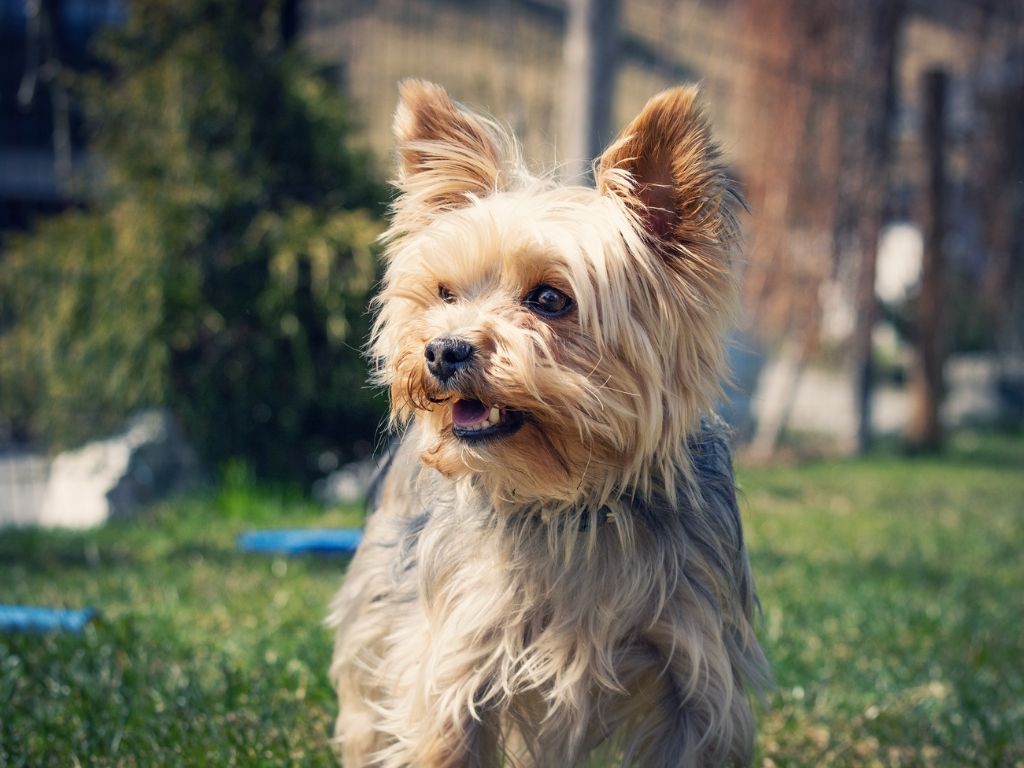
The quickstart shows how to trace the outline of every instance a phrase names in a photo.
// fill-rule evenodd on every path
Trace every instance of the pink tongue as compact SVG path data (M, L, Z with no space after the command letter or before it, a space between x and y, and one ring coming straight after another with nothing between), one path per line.
M454 422L457 426L464 427L472 426L486 419L489 413L489 408L480 401L473 399L460 399L452 406L452 413Z

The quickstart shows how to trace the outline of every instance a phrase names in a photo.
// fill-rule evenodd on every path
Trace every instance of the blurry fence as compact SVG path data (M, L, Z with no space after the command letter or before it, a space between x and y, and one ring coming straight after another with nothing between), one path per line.
M728 161L743 180L752 209L749 293L761 326L783 335L795 323L818 323L818 288L831 278L855 282L858 205L872 186L888 220L913 217L920 192L920 82L926 70L941 67L953 75L950 154L957 205L951 207L953 259L976 271L982 213L971 203L969 189L981 170L971 162L979 141L991 141L979 103L980 70L991 80L997 57L983 47L1007 22L997 11L1013 14L1011 2L976 8L968 3L910 4L896 20L899 49L892 116L893 142L885 178L866 179L858 172L877 137L870 132L873 114L885 108L878 72L872 70L878 34L876 8L903 4L830 2L703 2L699 0L637 0L622 3L619 57L613 125L623 125L655 92L683 81L700 81ZM566 3L540 0L385 0L381 2L313 0L307 4L304 39L319 60L334 66L341 89L352 98L365 125L364 137L385 165L391 148L390 119L400 78L419 77L443 83L457 99L486 109L510 125L524 141L527 157L549 166L565 160L558 151L563 83L562 40L566 23Z
M744 270L748 341L789 358L796 377L808 359L832 361L868 389L851 400L853 409L863 409L874 377L872 333L878 318L894 331L899 344L883 353L882 369L911 367L919 245L878 250L887 224L919 220L924 202L922 83L928 71L944 70L952 80L944 150L950 201L940 213L950 274L943 343L947 350L1021 354L1024 307L1013 291L1022 286L1020 236L1013 245L995 235L1024 213L1019 136L1004 126L1024 127L1018 103L1024 90L1024 10L1016 3L763 0L712 3L701 0L633 0L621 3L613 126L622 126L655 92L683 81L700 81L727 160L742 182L751 210ZM307 5L305 40L318 59L333 65L341 89L353 99L365 123L364 138L385 166L391 149L390 119L400 78L416 77L439 81L459 100L490 111L520 135L528 157L547 168L568 160L559 151L566 87L562 49L569 3L546 0L393 0L342 3L314 0ZM907 273L899 301L875 309L874 284ZM1004 199L996 203L990 188L995 177Z

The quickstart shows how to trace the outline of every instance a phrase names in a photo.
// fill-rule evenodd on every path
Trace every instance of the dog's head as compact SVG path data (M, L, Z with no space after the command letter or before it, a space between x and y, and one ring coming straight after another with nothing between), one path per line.
M597 189L560 185L528 175L513 139L492 122L453 103L439 86L410 80L402 85L395 126L400 166L392 224L387 234L386 270L371 347L378 381L390 388L394 424L417 420L423 462L449 476L471 476L497 498L520 502L597 503L616 491L651 492L653 483L669 482L687 467L686 438L717 395L725 369L722 335L731 313L735 290L731 256L736 241L735 198L722 168L694 87L675 88L653 98L601 157L596 172Z

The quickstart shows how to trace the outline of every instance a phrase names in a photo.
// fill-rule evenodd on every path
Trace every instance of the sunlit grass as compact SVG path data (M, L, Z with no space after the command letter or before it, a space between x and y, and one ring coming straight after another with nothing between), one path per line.
M324 513L311 505L234 486L214 496L164 506L136 522L115 524L90 534L0 533L0 601L70 607L95 606L103 616L82 635L0 635L0 765L181 765L334 764L327 743L333 704L325 676L330 650L330 636L321 624L328 600L341 582L346 561L341 558L293 558L239 554L235 549L236 534L250 526L357 526L362 516L354 509Z
M780 766L1018 766L1024 761L1024 446L1020 437L963 436L945 458L911 459L885 454L864 460L742 470L740 476L747 533L765 612L763 637L775 667L777 691L760 710L760 762ZM257 489L239 475L219 492L158 507L142 518L85 534L0 531L0 602L98 608L103 616L82 635L0 634L0 766L75 765L332 765L328 736L335 706L326 677L331 638L321 623L329 599L343 578L342 558L289 558L238 554L234 546L236 534L249 527L358 525L358 510L322 511L294 496Z
M741 472L747 532L765 612L765 639L776 670L777 694L761 712L763 760L775 765L1015 766L1024 759L1024 439L962 436L947 458L912 459L882 454L863 461L831 462L796 468L767 468Z

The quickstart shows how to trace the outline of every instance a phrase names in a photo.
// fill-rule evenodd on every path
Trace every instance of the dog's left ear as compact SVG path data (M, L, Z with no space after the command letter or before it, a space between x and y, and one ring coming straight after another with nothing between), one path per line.
M420 80L405 80L400 85L400 100L394 119L393 128L398 148L399 174L396 184L402 193L399 208L425 216L468 205L470 196L483 197L497 190L503 165L500 132L490 121L456 105L441 86Z
M671 246L721 246L734 239L736 227L734 204L741 204L720 161L720 154L701 106L697 86L685 86L662 92L651 99L640 113L602 154L596 176L600 192L620 197L636 212L648 238L673 250Z

